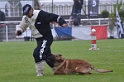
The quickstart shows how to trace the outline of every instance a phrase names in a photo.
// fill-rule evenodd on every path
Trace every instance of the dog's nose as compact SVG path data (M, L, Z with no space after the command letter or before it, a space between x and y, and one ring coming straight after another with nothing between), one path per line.
M59 54L57 55L61 56L63 55Z

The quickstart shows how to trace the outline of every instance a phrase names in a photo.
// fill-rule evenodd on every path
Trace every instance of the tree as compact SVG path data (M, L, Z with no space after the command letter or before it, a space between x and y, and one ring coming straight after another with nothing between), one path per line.
M114 12L109 15L109 25L110 37L113 37L113 32L115 25L116 27L115 21L116 23L116 7L117 7L119 14L122 20L123 17L124 19L123 15L124 17L124 5L122 1L122 0L121 1L116 3L115 5L114 3Z
M40 5L39 0L34 0L34 9L39 10L40 10Z
M103 10L101 13L102 17L104 18L108 18L109 16L109 12L107 10Z

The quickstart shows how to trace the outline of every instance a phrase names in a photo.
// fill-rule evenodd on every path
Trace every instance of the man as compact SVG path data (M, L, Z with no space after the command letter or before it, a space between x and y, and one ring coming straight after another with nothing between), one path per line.
M26 29L28 27L30 27L32 34L36 40L37 44L37 46L34 50L33 55L35 61L35 65L37 74L37 76L42 76L44 75L45 63L46 62L53 70L54 68L54 62L51 61L53 60L51 60L53 56L51 52L51 51L50 47L53 41L53 37L51 31L49 23L52 22L57 22L60 26L65 27L67 27L67 24L63 18L62 18L58 15L46 12L42 10L35 10L30 6L32 5L27 4L23 6L23 13L24 17L23 15L22 20L20 23L18 27L19 28L16 32L17 37L18 36L22 34Z
M5 16L4 11L3 13L0 9L0 21L5 21Z
M5 23L0 23L0 42L4 41L3 40L3 33L5 26L3 26L1 25ZM4 12L0 10L0 21L5 21L5 13Z
M81 11L83 3L83 0L73 0L74 3L72 11L73 13L74 23L78 21L78 24L76 25L80 25L81 23Z

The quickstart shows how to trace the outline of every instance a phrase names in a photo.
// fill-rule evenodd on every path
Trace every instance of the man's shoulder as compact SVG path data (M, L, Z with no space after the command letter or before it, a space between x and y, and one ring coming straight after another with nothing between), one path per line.
M34 10L34 13L32 14L43 14L41 15L46 14L46 11L42 10L41 10Z
M34 13L38 13L42 10L34 10Z

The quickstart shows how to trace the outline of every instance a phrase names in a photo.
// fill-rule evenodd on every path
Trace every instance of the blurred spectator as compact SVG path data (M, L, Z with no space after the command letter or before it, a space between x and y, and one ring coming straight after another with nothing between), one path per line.
M5 23L0 23L0 42L4 41L3 40L3 35L4 25L3 24ZM3 21L5 21L5 13L0 10L0 22Z
M0 10L0 21L5 21L5 13Z
M74 4L73 5L72 14L73 12L74 25L75 23L75 21L77 25L80 25L81 23L81 11L83 3L83 0L73 0Z

